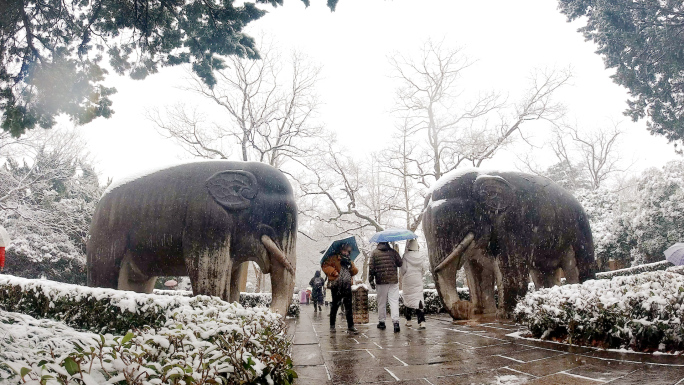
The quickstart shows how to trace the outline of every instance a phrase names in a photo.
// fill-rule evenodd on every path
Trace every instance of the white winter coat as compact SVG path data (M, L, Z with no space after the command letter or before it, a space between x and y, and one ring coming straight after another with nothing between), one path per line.
M423 272L424 272L422 260L417 250L409 250L404 253L402 260L403 262L401 269L402 277L402 287L403 295L402 295L405 306L416 309L418 308L421 301L424 303L423 294Z

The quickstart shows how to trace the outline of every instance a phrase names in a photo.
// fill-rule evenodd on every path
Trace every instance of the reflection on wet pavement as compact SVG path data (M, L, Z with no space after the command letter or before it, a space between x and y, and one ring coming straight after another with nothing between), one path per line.
M545 342L523 340L505 336L521 329L514 324L504 320L486 319L453 323L447 314L428 316L427 329L421 330L401 324L401 332L395 334L391 329L381 330L376 328L377 314L371 313L371 323L358 325L359 335L346 333L346 324L341 317L334 334L329 329L328 309L324 308L323 312L314 314L312 306L302 306L300 318L290 320L290 333L294 339L292 356L299 378L295 381L296 385L380 383L433 385L444 384L622 384L684 384L684 356L654 355L610 352Z

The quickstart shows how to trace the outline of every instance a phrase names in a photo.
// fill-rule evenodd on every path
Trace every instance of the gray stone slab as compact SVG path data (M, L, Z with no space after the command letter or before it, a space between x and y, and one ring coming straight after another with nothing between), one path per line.
M313 332L297 332L296 334L295 332L293 343L296 345L310 345L312 344L317 345L319 339L317 335Z
M292 349L292 358L294 365L302 366L323 365L325 362L322 357L320 348L316 345L294 345Z
M312 308L303 308L301 316L303 320L294 324L293 362L302 375L294 384L364 384L369 383L418 384L524 383L533 384L595 384L605 382L612 384L674 384L684 378L684 356L619 353L542 341L526 340L505 336L521 327L508 321L499 321L488 318L477 321L452 322L448 315L429 315L426 331L406 326L402 320L400 333L393 333L391 325L385 330L376 329L377 314L371 314L371 323L356 326L360 334L348 334L343 318L338 320L335 332L330 332L328 315L312 314Z

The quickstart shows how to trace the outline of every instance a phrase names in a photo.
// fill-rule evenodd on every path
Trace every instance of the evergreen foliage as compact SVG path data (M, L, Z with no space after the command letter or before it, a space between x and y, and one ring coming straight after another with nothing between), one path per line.
M226 68L222 56L236 55L242 57L259 58L254 39L242 32L247 24L262 17L266 11L249 2L235 7L233 0L204 1L106 0L85 1L75 0L63 1L8 0L3 2L0 17L0 126L17 137L36 126L47 128L54 126L56 116L66 114L78 124L85 124L98 117L110 117L113 113L111 96L116 90L103 84L108 71L101 65L105 53L115 73L128 75L135 79L142 79L158 71L160 67L189 63L196 74L210 87L217 83L212 70ZM255 0L260 4L282 5L282 0ZM333 10L337 1L329 0L327 5Z
M590 220L595 246L597 261L601 270L606 270L608 260L620 261L625 266L634 266L661 261L665 259L663 252L671 245L684 239L684 161L674 161L667 164L661 169L647 169L637 178L635 190L622 196L606 187L593 190L580 190L573 192L584 208Z
M9 232L12 242L7 250L5 273L28 278L46 278L63 282L81 284L86 284L85 251L88 230L95 207L104 189L99 183L95 170L83 153L77 139L67 133L62 135L59 131L52 135L48 135L32 142L28 152L20 151L18 146L11 147L16 156L6 157L0 166L0 224Z
M586 25L579 29L587 40L592 40L598 47L597 53L601 55L607 68L613 68L617 71L611 76L616 83L627 88L631 96L625 113L635 121L648 116L648 130L655 134L663 135L676 145L684 143L684 79L684 43L681 37L684 30L684 14L681 10L681 2L661 0L628 1L612 0L605 1L591 0L559 0L559 9L570 21L578 19L586 20Z
M655 271L626 276L620 276L609 279L590 280L580 284L557 286L529 292L517 305L515 311L516 321L526 325L534 338L550 339L566 343L610 348L631 349L636 351L680 353L684 348L684 328L681 322L684 310L681 304L684 299L684 271L681 266L668 268L667 271Z

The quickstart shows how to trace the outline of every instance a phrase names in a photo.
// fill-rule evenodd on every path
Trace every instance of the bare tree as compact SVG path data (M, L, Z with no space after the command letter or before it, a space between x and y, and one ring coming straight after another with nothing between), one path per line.
M510 104L497 93L482 94L470 100L465 97L465 91L459 83L466 69L473 64L463 53L461 49L446 49L442 44L428 41L422 48L417 59L396 54L389 59L400 85L397 92L397 113L410 120L413 133L424 138L424 157L430 160L432 167L425 174L438 181L443 174L466 164L478 167L486 160L491 159L497 151L510 142L512 135L520 130L525 122L533 120L555 121L563 115L562 105L554 102L552 97L556 90L568 82L570 72L557 70L535 71L530 80L531 84L525 96L516 103Z
M280 168L287 159L294 159L308 155L313 146L311 141L322 135L322 126L314 122L319 103L315 90L321 68L310 64L302 54L293 51L288 60L283 59L273 46L260 48L261 60L254 60L236 57L227 58L228 68L216 72L217 84L212 87L208 86L197 76L192 77L189 89L211 100L223 112L225 118L218 122L207 122L206 117L195 109L182 104L166 108L165 115L157 110L148 111L148 117L156 123L159 132L180 144L187 152L196 157L230 159L236 148L240 160L263 162Z
M46 185L55 181L65 180L73 177L75 168L80 163L86 161L85 145L78 135L73 131L66 131L62 129L55 129L54 131L38 130L26 134L20 138L13 138L7 133L0 135L0 159L4 160L3 169L0 173L2 180L0 184L0 209L17 212L22 200L30 198L32 194L41 194ZM10 173L10 169L18 170Z
M430 168L429 160L421 158L417 144L411 136L413 130L408 119L405 119L402 124L397 126L395 139L380 155L383 170L389 177L389 183L383 187L395 192L396 198L392 201L391 210L398 212L404 217L406 228L416 232L422 219L426 190L429 186L426 176L425 170Z
M593 189L598 189L612 174L625 172L630 166L624 167L623 162L624 160L616 146L619 144L619 138L624 132L615 124L611 127L592 130L583 133L579 131L577 127L566 127L565 130L559 132L557 142L562 144L564 133L572 142L575 150L589 177ZM568 159L566 151L563 159Z
M588 130L581 130L576 126L562 125L555 128L552 139L548 143L557 158L557 163L547 168L542 168L533 161L530 156L519 157L527 171L549 177L567 188L574 190L581 188L597 189L612 177L625 172L632 166L633 162L628 164L619 150L620 138L624 131L615 123L608 127L601 127Z
M187 152L195 157L213 159L231 159L236 152L239 160L263 162L287 172L281 167L289 159L302 163L302 158L309 157L316 149L316 140L323 135L323 127L314 122L319 102L314 89L322 68L309 64L305 56L297 52L292 52L288 60L284 60L276 49L272 46L259 48L262 58L255 60L234 56L226 58L228 68L214 72L218 83L211 87L193 73L189 90L198 93L214 103L225 114L221 122L208 122L206 116L195 108L180 104L168 107L164 115L158 110L148 111L148 118L155 122L160 133L176 142ZM256 290L261 291L263 276L256 263L252 263L256 276Z
M391 181L390 176L384 171L381 160L374 155L361 160L346 155L332 138L325 145L326 153L320 155L316 160L305 165L306 169L297 177L300 193L300 213L302 217L309 218L315 223L320 236L333 239L352 235L356 236L363 260L362 269L362 280L366 281L370 249L370 245L366 240L374 233L395 222L397 216L394 210L394 203L398 200L397 189L389 188ZM357 266L361 263L357 258Z

